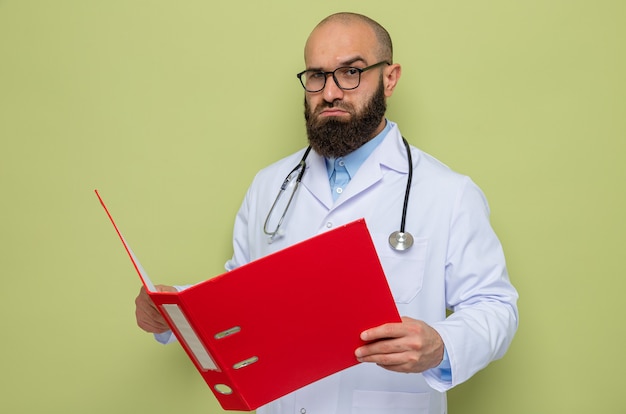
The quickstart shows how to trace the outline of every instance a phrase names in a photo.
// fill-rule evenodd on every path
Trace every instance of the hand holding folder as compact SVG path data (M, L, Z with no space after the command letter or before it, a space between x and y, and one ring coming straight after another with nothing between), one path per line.
M358 220L336 229L321 234L179 292L158 292L122 235L97 191L96 192L149 295L223 408L227 410L253 410L315 381L357 364L354 350L365 343L358 337L362 331L386 323L401 321L364 220Z

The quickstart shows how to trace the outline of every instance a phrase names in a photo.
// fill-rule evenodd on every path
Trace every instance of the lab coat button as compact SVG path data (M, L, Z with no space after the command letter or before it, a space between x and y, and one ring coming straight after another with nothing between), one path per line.
M339 188L336 188L336 192L339 194L341 194L343 190L341 187L337 187Z
M306 410L305 408L301 408L300 411L301 414L306 414Z
M327 228L332 228L333 225L332 222L327 222L326 225Z

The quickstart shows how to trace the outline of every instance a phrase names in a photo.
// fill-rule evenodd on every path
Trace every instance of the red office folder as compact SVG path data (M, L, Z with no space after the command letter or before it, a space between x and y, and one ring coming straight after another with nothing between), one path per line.
M399 322L400 318L365 222L361 219L321 234L196 285L177 293L157 292L117 227L98 193L100 200L124 245L151 298L165 317L176 336L223 408L227 410L252 410L313 382L358 363L354 355L355 349L365 343L358 337L363 330L389 322Z

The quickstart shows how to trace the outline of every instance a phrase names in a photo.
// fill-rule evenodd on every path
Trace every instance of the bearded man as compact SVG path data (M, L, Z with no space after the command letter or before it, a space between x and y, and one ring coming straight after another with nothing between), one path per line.
M360 335L367 344L355 350L355 358L361 363L302 388L258 409L258 413L313 413L335 414L446 413L446 390L465 381L492 361L504 355L516 331L518 322L517 294L508 277L501 245L489 222L489 210L483 193L468 177L460 175L404 140L397 125L385 117L387 99L391 97L401 76L401 65L394 63L391 37L382 26L368 17L352 13L339 13L327 17L314 28L305 45L305 70L297 75L305 91L305 117L310 150L302 150L260 171L255 178L236 217L234 229L234 255L225 265L230 270L328 230L364 217L403 322L370 328ZM171 336L168 327L143 290L136 299L138 325L165 343ZM271 209L284 178L302 161L301 182L288 209ZM403 218L405 229L412 239L397 250L390 242L390 234L397 230L409 186L410 202ZM324 359L324 355L305 356Z

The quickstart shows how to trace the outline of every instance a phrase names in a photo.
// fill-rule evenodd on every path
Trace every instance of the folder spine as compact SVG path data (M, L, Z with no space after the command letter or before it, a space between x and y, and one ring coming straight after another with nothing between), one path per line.
M159 292L154 294L149 293L156 306L169 323L173 333L211 390L224 410L250 410L256 409L242 395L231 375L234 370L243 369L259 360L255 356L242 360L231 367L220 358L220 353L216 351L214 341L207 340L208 336L201 333L193 324L194 319L192 311L185 304L181 296L174 293ZM240 331L241 327L234 327L217 332L212 336L215 342L232 336Z

